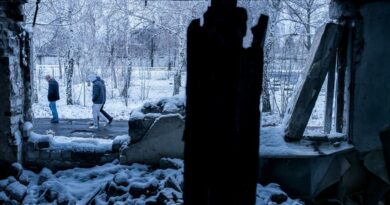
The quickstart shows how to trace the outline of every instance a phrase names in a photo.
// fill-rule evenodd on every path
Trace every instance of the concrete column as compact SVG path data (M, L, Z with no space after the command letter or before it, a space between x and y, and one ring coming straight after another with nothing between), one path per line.
M386 125L390 124L390 29L390 3L377 2L363 4L359 10L361 18L356 20L356 32L354 40L352 72L352 95L350 112L350 134L352 138L352 142L359 151L369 151L380 148L379 132L384 129Z

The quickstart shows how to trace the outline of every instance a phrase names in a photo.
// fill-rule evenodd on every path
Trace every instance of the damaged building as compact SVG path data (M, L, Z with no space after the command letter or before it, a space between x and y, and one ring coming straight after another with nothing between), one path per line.
M304 199L313 204L376 204L380 203L390 204L390 142L390 101L390 70L388 66L390 59L390 2L383 0L330 0L330 17L333 22L325 25L318 30L305 67L305 75L286 117L286 122L281 129L261 128L260 139L259 164L259 181L263 183L275 182L281 185L289 195ZM0 27L1 32L0 57L1 64L0 81L0 167L8 167L15 162L33 167L37 165L34 160L26 162L26 153L30 128L26 122L32 121L32 61L32 34L24 28L23 4L26 0L8 0L0 2ZM323 83L327 81L328 92L324 135L305 133L306 126ZM178 132L168 132L163 136L172 137L166 144L180 140L185 118L169 116L162 120L173 122ZM83 153L87 167L103 163L121 157L119 149L113 156L106 153L94 153L93 157L100 159L88 164L90 157L89 153ZM121 160L125 164L136 162L133 154L142 155L142 149L134 150L125 146ZM183 145L181 141L173 146L179 151L164 150L164 155L180 158L184 157ZM272 150L272 142L261 140L266 137L283 139L284 151ZM156 152L149 155L153 162L158 161L161 153ZM156 145L156 140L148 135L149 142L145 146ZM81 163L72 162L65 168L74 167ZM5 177L10 173L2 172L0 177ZM146 133L146 127L136 133ZM159 134L165 127L161 125L158 129ZM148 126L152 126L152 122L148 120ZM47 156L56 156L50 152ZM180 113L185 108L180 107ZM55 167L59 169L66 167Z
M327 87L336 92L327 92L325 119L325 132L329 133L332 123L336 132L342 134L352 147L346 147L333 152L321 151L321 145L328 143L339 146L331 136L321 139L316 136L308 136L311 145L320 151L318 156L297 155L269 156L262 162L262 178L266 181L276 181L288 188L291 193L315 199L323 204L376 204L380 201L389 203L389 183L388 172L386 167L389 163L389 132L387 127L390 122L390 94L390 73L388 67L390 51L387 41L389 34L389 28L390 4L386 1L361 1L333 0L330 4L330 17L336 24L330 23L317 31L316 39L306 66L304 79L294 100L294 105L290 108L284 136L287 141L299 141L303 139L303 133L326 75L328 75ZM335 108L331 109L334 102Z

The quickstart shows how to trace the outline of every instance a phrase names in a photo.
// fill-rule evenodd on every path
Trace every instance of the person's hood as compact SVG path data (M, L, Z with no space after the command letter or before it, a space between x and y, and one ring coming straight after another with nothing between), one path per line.
M87 76L87 80L93 82L97 80L98 78L96 74L90 74Z

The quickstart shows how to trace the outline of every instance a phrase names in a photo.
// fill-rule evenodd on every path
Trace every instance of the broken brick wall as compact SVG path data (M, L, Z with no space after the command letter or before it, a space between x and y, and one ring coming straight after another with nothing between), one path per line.
M23 27L24 16L23 13L23 4L27 2L24 0L6 0L0 2L0 62L1 66L0 77L0 161L12 162L22 162L22 142L22 136L23 122L32 119L31 104L31 71L32 65L30 60L31 53L30 38L29 34Z

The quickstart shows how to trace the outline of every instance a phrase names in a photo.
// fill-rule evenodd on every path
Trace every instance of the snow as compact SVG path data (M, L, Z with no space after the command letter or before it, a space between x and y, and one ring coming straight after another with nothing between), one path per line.
M279 194L281 194L287 196L287 194L281 190L280 186L277 184L272 183L265 186L263 186L260 184L257 185L257 198L256 205L267 205L276 204L276 203L271 201L270 199L272 195ZM281 203L281 205L290 205L288 204L295 205L303 205L304 203L299 200L293 200L289 198L288 198L286 202Z
M116 184L122 184L127 183L128 177L128 175L123 171L119 172L115 177L114 180Z
M43 168L39 174L40 177L47 179L53 178L54 177L52 172L51 170L47 168Z
M37 134L33 132L29 135L29 141L35 143L48 141L50 143L50 147L57 150L66 150L83 151L87 151L106 152L112 150L112 146L113 140L109 139L93 138L69 137L62 136L44 135ZM117 140L124 138L121 137Z
M16 130L16 132L14 134L14 139L13 144L16 145L21 145L22 139L22 135L20 131L21 130Z
M159 183L157 179L155 178L149 178L147 179L141 180L137 179L133 180L130 180L131 185L130 188L134 187L137 188L144 189L150 186L157 186Z
M318 156L320 153L313 148L310 141L302 140L298 142L286 142L284 139L284 125L280 125L273 127L261 127L260 144L260 157L299 157ZM354 145L351 145L346 142L342 142L339 147L335 147L331 145L327 144L320 145L319 148L323 154L329 154L350 149L352 149ZM330 136L334 136L332 137L343 135L334 133ZM317 135L319 132L312 132L312 134Z
M5 201L9 199L5 193L4 192L0 192L0 201Z
M0 180L0 189L3 190L4 190L9 183L9 179L3 179L5 180Z
M135 111L131 112L129 121L130 120L139 120L144 119L145 115L146 114L144 114L139 110L133 110Z
M24 199L23 198L27 190L26 186L22 185L20 182L16 181L7 186L6 191L7 192L12 196L18 200Z
M128 135L120 135L122 136L118 136L114 138L113 143L114 144L121 144L123 146L127 146L131 140L130 136Z
M20 176L19 177L19 181L24 184L26 184L30 183L37 178L35 178L35 173L31 171L27 170L23 170Z
M163 112L170 112L170 113L174 112L178 112L179 110L179 109L176 105L176 104L169 102L167 103L166 103L163 109Z
M13 167L17 170L22 170L23 168L21 164L19 163L13 163L12 166Z
M29 135L29 137L28 141L35 143L49 141L51 141L53 137L52 135L43 135L37 134L33 132Z
M23 130L25 131L29 131L33 129L33 124L30 122L28 121L24 123L23 126Z
M18 200L24 204L55 204L63 202L67 204L85 204L94 198L96 204L102 204L106 205L110 202L117 204L144 204L148 201L155 201L159 195L163 195L168 198L167 204L178 204L182 203L182 193L181 188L183 181L183 161L178 159L170 159L182 165L178 169L168 168L161 168L153 169L148 166L140 164L126 165L121 165L116 161L99 166L88 168L76 168L60 171L53 174L47 169L43 169L40 174L36 174L28 170L22 170L30 179L25 186L21 184L15 179L12 180L8 179L0 180L0 185L7 188L7 192L0 192L0 199L6 201L10 199L10 193L22 196L26 193L25 198ZM256 205L272 205L276 203L271 201L271 197L276 194L283 194L287 196L278 185L274 184L263 186L259 184L257 187L257 200ZM297 200L287 198L286 202L281 205L297 205L304 204ZM171 180L175 187L170 187L168 180ZM38 179L42 180L39 184Z

